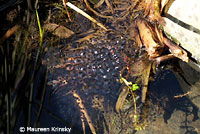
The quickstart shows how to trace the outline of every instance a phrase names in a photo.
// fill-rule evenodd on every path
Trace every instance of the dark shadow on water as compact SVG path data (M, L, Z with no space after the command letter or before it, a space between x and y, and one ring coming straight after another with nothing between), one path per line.
M184 93L181 88L173 72L172 72L168 70L166 71L161 71L156 77L154 81L150 83L150 98L152 99L153 103L156 103L163 108L164 112L163 118L164 118L165 123L168 123L168 121L171 117L175 110L176 111L180 111L184 112L186 116L192 114L193 116L193 121L197 120L199 119L198 115L198 111L199 109L186 97L174 98L174 96L181 95L185 94ZM187 122L187 117L182 117L185 118L185 122ZM192 110L189 109L192 108Z

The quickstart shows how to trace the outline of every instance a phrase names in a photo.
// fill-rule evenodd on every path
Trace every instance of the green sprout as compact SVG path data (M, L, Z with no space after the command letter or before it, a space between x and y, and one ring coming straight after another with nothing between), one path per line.
M41 26L40 20L39 17L37 10L36 11L36 15L39 29L40 35L40 47L42 45L44 33L44 30Z
M138 84L132 84L131 90L134 91L136 91L138 88L139 90L139 88Z
M133 83L128 81L124 78L121 76L121 73L120 76L120 82L123 83L127 86L128 86L128 87L131 91L131 93L133 97L134 106L134 110L135 114L133 115L133 119L135 123L136 129L139 129L137 130L141 129L141 127L137 127L141 125L137 125L139 117L137 113L137 109L135 108L137 108L136 103L136 99L133 91L137 91L135 90L139 89L139 87L137 83Z
M121 83L125 83L126 87L127 85L131 91L136 91L138 88L139 90L139 88L138 84L130 82L128 82L125 78L121 77L120 80Z

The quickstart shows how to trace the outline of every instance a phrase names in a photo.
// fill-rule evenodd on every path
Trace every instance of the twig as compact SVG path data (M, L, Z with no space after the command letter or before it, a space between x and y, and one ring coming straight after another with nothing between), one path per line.
M81 120L82 124L83 132L85 134L85 124L84 119L84 115L85 114L81 113Z
M0 45L13 34L21 27L18 25L16 25L14 26L7 31L4 36L0 38Z
M161 56L154 59L153 60L158 64L162 63L160 62L176 57L172 54L168 54L168 55Z
M87 18L98 25L99 26L103 28L103 29L107 31L107 28L102 24L97 21L86 13L74 5L69 2L68 2L65 4L74 10Z
M126 18L131 12L132 11L136 12L138 10L133 10L139 3L141 0L133 0L133 2L131 6L127 8L124 15L122 15L123 17L118 18L115 22L115 23L123 20L126 19ZM116 9L115 8L115 10L116 10Z
M152 63L149 63L148 68L146 68L145 76L146 76L143 81L144 84L142 90L142 95L141 99L142 103L145 103L147 90L148 89L148 85L150 73L151 69Z
M99 7L103 4L105 0L100 0L95 6L94 4L94 8L98 8Z
M91 8L87 0L84 0L85 3L87 8L91 11L96 15L103 18L111 18L112 19L114 17L110 16L105 16L97 12L93 9Z
M181 94L176 96L173 97L175 98L180 98L185 96L191 93L191 91L187 92L185 94Z
M93 134L96 134L96 132L91 120L88 114L86 109L85 108L83 102L82 104L82 99L80 97L76 92L72 92L73 95L76 99L77 97L76 101L80 109L81 113L83 113L83 114L85 117L91 130Z
M106 4L108 7L109 9L110 7L111 12L114 13L114 10L109 1L110 0L105 0Z
M63 0L63 4L66 10L68 18L69 18L69 21L72 21L68 10L66 5L66 1L64 0Z

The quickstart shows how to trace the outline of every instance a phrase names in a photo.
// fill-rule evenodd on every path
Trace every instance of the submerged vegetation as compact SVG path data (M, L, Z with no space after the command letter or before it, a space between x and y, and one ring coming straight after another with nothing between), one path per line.
M43 97L38 98L38 102L34 102L32 98L35 98L35 89L40 89L40 94L45 95L46 84L47 78L47 72L45 68L42 64L42 60L41 59L44 55L44 47L42 43L42 30L41 33L41 39L34 35L34 33L37 34L37 30L35 21L36 17L35 16L30 18L31 20L29 24L25 26L23 21L19 19L26 19L18 14L24 14L18 10L17 12L15 8L14 11L9 11L14 13L13 21L8 18L4 18L1 25L1 29L4 30L8 29L6 33L3 31L1 32L6 34L1 37L0 52L0 57L1 61L0 68L0 83L1 87L0 92L0 102L1 116L0 127L1 133L14 133L19 128L16 128L20 120L25 123L27 127L34 123L31 118L33 110L33 105L37 104L42 106ZM5 25L5 21L9 21L9 25ZM13 27L9 29L11 25L15 25ZM20 119L24 117L24 122ZM34 124L37 125L37 119ZM38 119L40 112L38 112ZM17 21L17 23L13 22ZM38 26L40 26L39 22Z
M53 0L32 2L27 0L27 3L23 1L7 5L7 7L0 6L0 11L3 11L3 22L0 26L2 30L0 44L0 115L0 133L14 133L19 132L19 127L22 125L26 127L35 127L46 126L42 124L42 115L48 114L46 118L53 117L54 120L66 125L72 127L73 133L122 133L126 134L140 130L144 130L149 123L149 119L148 115L154 113L151 111L149 98L150 94L148 90L149 83L160 70L170 63L172 69L181 73L181 69L175 64L178 60L188 62L189 57L186 51L170 40L163 30L161 26L164 22L161 16L163 10L168 2L167 0L135 0L131 1L127 0L87 0L55 1ZM54 100L59 101L64 102L67 106L58 105L55 109L52 105L55 104ZM62 112L58 113L58 106ZM76 123L73 118L79 119ZM70 112L70 116L66 114Z

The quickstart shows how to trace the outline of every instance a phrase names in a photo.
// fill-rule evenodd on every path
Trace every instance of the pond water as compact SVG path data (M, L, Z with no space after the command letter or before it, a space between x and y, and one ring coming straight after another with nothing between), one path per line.
M134 123L131 118L134 113L133 103L120 113L115 112L115 105L121 89L122 84L118 81L120 72L125 65L122 53L124 47L127 42L121 37L119 42L119 38L109 38L100 41L94 45L88 46L82 49L65 49L65 47L54 49L47 54L49 68L47 95L46 94L45 106L48 110L44 110L41 116L40 126L46 127L57 126L62 127L66 126L72 128L72 133L83 133L80 108L75 98L72 93L74 90L79 95L89 115L97 133L119 133L130 134L134 133L138 134L161 133L165 134L178 133L198 133L200 124L200 120L199 118L200 112L197 106L186 96L175 98L175 96L183 95L184 92L177 79L178 73L175 73L169 70L162 70L158 72L153 80L149 84L149 91L147 97L147 113L145 124L141 124L145 129L138 131L134 130L136 126L133 125ZM86 125L86 133L91 133L91 132L85 117L83 118ZM141 107L140 97L137 101L138 109Z
M154 80L149 83L149 92L147 96L147 102L148 108L146 120L145 129L136 131L134 129L133 122L130 121L130 115L134 114L133 108L133 104L127 109L122 111L120 114L115 112L115 106L119 93L121 84L115 80L119 77L117 72L112 69L109 72L105 71L100 73L100 69L106 69L103 67L97 69L98 74L94 73L87 73L83 76L79 76L80 72L76 71L71 73L66 71L66 72L59 73L61 69L55 69L51 74L50 72L48 81L51 83L53 79L61 79L61 73L65 80L71 79L64 84L60 83L55 86L49 85L47 89L46 98L44 104L44 108L41 114L40 121L40 127L51 128L52 126L59 127L66 127L71 128L71 134L83 133L82 126L80 109L76 101L76 99L69 91L76 90L77 94L79 94L95 128L98 134L103 133L134 134L147 134L152 133L157 134L161 133L166 134L180 133L191 134L198 134L200 123L200 112L197 106L194 105L188 97L173 98L175 96L184 94L184 93L175 75L172 71L168 70L161 71L156 75ZM86 130L87 134L92 133L85 118ZM111 62L109 62L107 68L115 68ZM140 102L138 102L138 108L140 108ZM110 72L114 76L109 76ZM105 79L105 74L109 78ZM116 66L120 66L116 62Z

